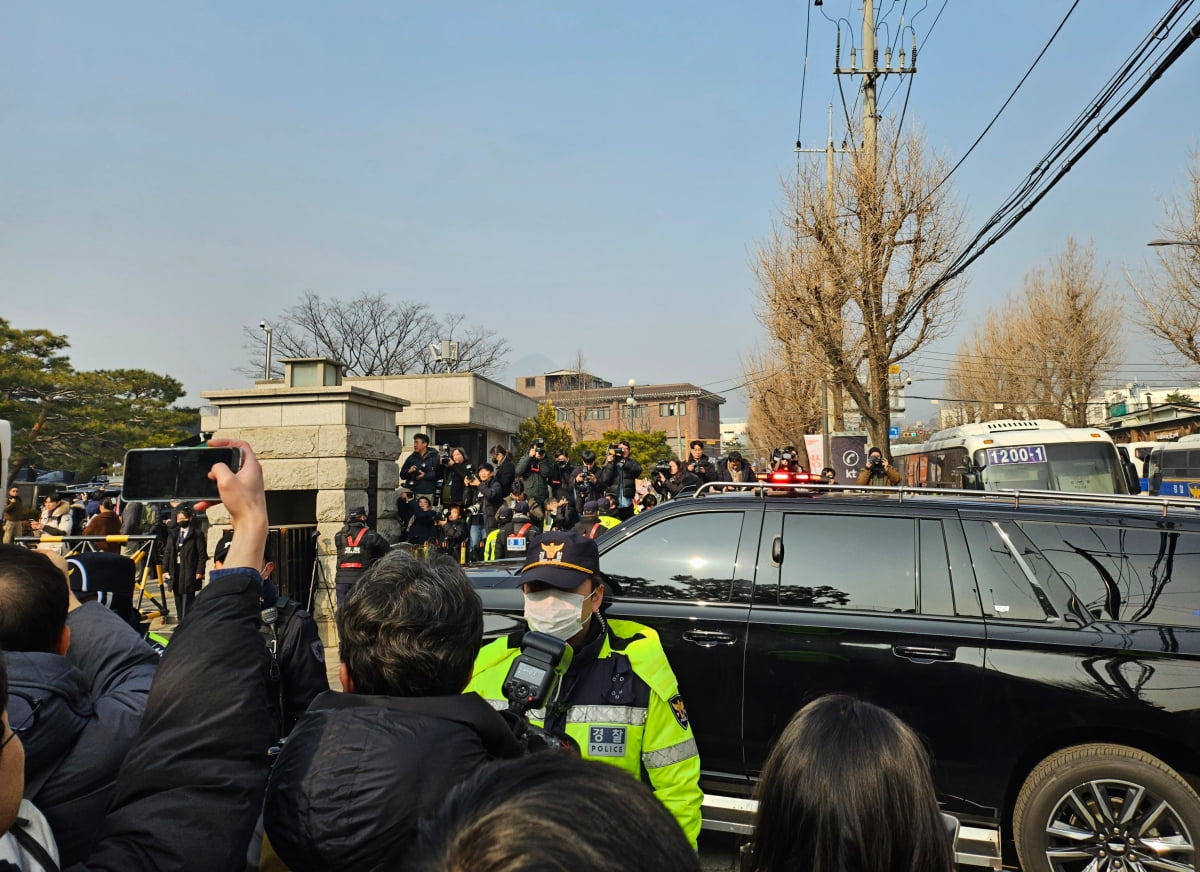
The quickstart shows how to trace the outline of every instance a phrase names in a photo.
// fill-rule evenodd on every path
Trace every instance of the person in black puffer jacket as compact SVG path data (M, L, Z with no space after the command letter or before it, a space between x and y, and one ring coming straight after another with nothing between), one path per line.
M476 694L463 694L482 640L482 604L459 567L441 554L425 560L395 550L376 564L360 582L337 617L342 661L340 672L344 692L318 695L292 732L271 773L263 816L270 849L294 872L398 869L415 838L419 817L437 807L451 788L490 760L520 756L522 751L502 717Z

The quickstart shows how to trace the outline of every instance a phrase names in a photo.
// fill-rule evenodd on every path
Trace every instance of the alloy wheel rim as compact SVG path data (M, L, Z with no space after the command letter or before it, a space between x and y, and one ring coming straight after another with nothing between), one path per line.
M1166 800L1143 785L1119 779L1096 779L1074 786L1058 799L1046 823L1046 857L1053 872L1194 872L1194 841L1180 813Z

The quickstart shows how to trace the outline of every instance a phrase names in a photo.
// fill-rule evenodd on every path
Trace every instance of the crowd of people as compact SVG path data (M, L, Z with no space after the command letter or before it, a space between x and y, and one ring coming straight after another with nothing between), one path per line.
M365 507L352 508L338 580L338 693L328 687L322 645L311 617L275 591L262 470L249 444L215 440L242 450L238 472L218 464L212 472L235 532L221 539L207 580L180 609L179 625L164 653L93 594L75 567L50 550L0 546L0 870L293 870L397 870L512 872L524 868L697 870L702 801L699 748L680 688L656 632L648 626L607 616L612 597L594 538L603 517L620 523L620 498L600 513L601 489L577 488L591 476L625 490L620 452L567 469L562 456L545 492L521 486L541 460L532 450L527 464L515 464L499 449L490 470L464 470L463 491L514 472L495 514L515 538L526 537L522 566L511 582L523 591L525 629L484 645L482 604L455 558L391 547L368 526ZM951 839L934 797L929 761L918 738L892 714L847 696L827 696L807 704L782 733L762 771L757 833L745 850L743 869L946 872L952 865ZM556 638L573 652L552 704L527 714L527 722L575 749L531 753L513 724L504 680L536 633ZM182 551L207 505L173 507L176 551ZM577 507L573 528L532 530L534 502L547 518ZM703 479L706 458L694 456L671 473ZM190 584L195 566L179 556L177 572ZM118 554L99 554L100 563L129 560Z

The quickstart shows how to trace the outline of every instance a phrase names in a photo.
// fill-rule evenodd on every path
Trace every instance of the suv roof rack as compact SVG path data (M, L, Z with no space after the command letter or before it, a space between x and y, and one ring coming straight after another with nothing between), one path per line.
M1162 517L1168 517L1172 508L1194 511L1200 509L1200 499L1171 496L1150 496L1115 494L1097 494L1061 491L1006 489L987 491L899 486L837 485L809 483L774 483L758 481L754 482L704 482L692 495L698 497L730 491L747 491L754 497L780 496L780 492L793 491L798 495L814 495L821 492L834 493L843 492L891 496L902 502L906 496L937 496L964 500L986 502L1008 501L1016 508L1024 501L1071 503L1086 505L1108 505L1160 510Z

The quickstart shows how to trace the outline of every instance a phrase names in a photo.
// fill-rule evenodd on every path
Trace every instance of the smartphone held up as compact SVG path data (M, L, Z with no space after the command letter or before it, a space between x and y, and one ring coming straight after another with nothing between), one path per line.
M137 501L146 502L178 500L185 501L220 501L216 482L207 476L215 463L224 463L235 473L240 467L241 453L237 447L200 447L181 448L135 449L126 452L123 472L122 499L127 502Z

